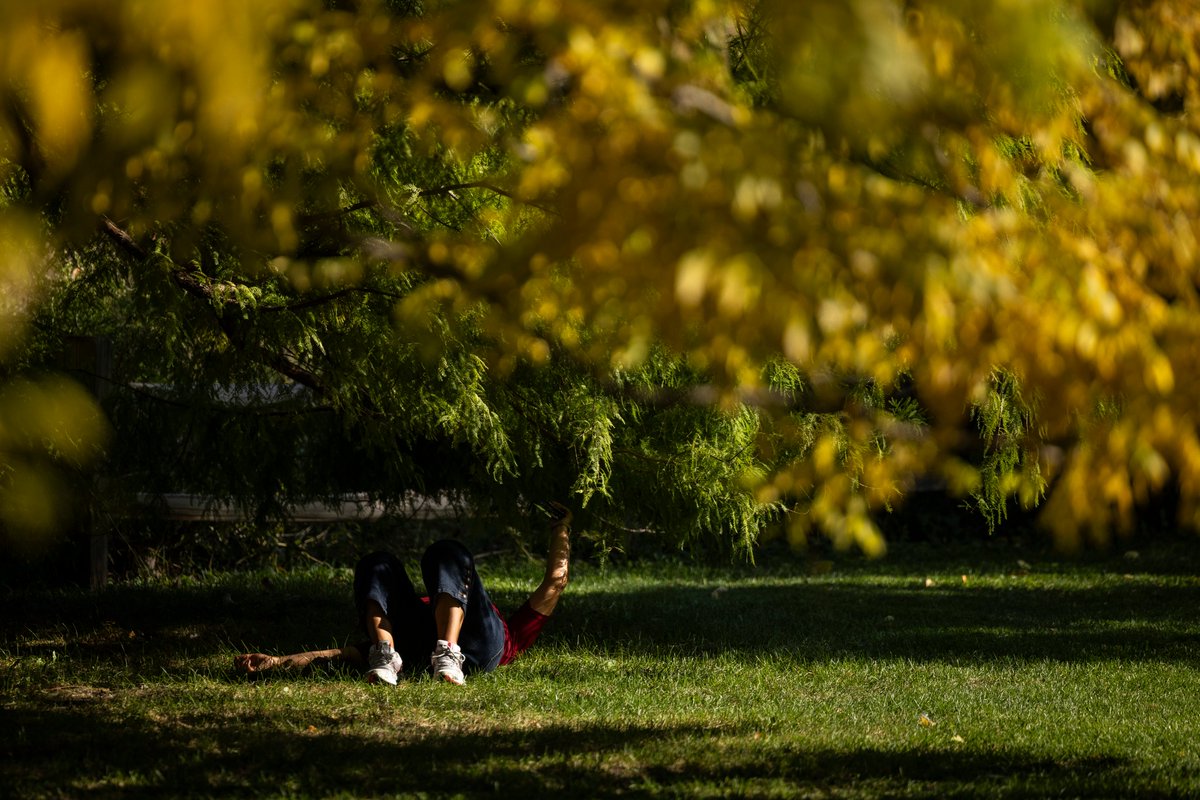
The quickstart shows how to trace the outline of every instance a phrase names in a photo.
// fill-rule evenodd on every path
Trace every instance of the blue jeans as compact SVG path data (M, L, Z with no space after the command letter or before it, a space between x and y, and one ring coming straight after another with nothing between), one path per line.
M359 617L365 628L367 602L373 600L379 605L391 626L396 649L408 670L424 671L430 669L430 656L438 637L432 606L444 592L463 605L464 619L458 641L469 670L490 671L498 666L504 647L504 625L479 578L471 552L458 541L442 540L430 546L421 557L421 573L430 601L426 603L417 592L400 561L391 553L375 552L361 559L355 568L354 597Z

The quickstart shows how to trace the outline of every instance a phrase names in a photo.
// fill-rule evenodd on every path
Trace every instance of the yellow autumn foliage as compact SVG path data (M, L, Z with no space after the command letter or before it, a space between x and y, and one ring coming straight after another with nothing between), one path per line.
M975 481L958 453L971 432L966 410L981 397L998 366L1014 376L1037 407L1036 436L1065 457L1040 464L1052 487L1046 518L1064 545L1127 525L1137 504L1174 479L1184 495L1184 522L1200 520L1200 448L1194 406L1200 391L1200 115L1200 10L1185 0L963 3L952 0L779 0L446 2L423 14L401 14L399 3L357 2L355 11L332 11L316 0L178 2L54 0L33 4L5 3L0 11L0 181L24 183L26 194L0 208L0 268L5 314L18 315L41 251L90 234L105 216L137 236L169 224L185 257L189 230L215 224L264 265L295 256L300 218L376 196L369 165L383 128L404 126L419 149L463 162L502 150L492 181L511 201L486 221L494 236L455 230L405 243L396 270L427 270L437 277L405 300L397 317L416 321L430 308L484 304L490 329L510 348L498 368L519 356L545 362L553 343L602 372L635 367L660 343L708 373L727 399L760 388L765 365L785 357L824 390L845 377L871 379L885 391L906 380L929 413L929 434L871 445L889 423L885 410L845 401L846 435L816 442L810 464L763 482L763 497L807 498L794 537L813 525L871 553L882 547L869 515L927 473L968 491ZM301 273L314 286L354 280L354 264L331 259ZM31 244L33 213L62 197L50 234ZM500 103L527 109L521 126L499 124ZM1003 489L1030 501L1037 492L1015 477Z

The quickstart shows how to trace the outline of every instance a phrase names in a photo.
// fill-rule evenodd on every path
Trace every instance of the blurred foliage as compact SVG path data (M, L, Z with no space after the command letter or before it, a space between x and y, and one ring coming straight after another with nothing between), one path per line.
M919 477L935 476L997 521L1012 498L1031 506L1048 494L1044 517L1063 547L1106 538L1170 482L1179 490L1181 523L1200 524L1200 438L1196 432L1200 130L1190 108L1200 99L1200 13L1183 0L1020 2L784 0L442 0L438 2L277 0L171 4L53 0L0 6L0 277L6 322L0 344L15 372L50 352L64 334L108 334L115 340L112 469L127 485L236 495L262 514L293 496L331 496L352 486L394 501L411 492L451 492L515 516L531 496L568 497L603 547L646 527L682 544L712 535L743 549L776 520L797 543L814 531L875 554L884 544L871 514L900 502ZM11 469L5 492L23 496L38 472ZM34 316L34 336L17 338L21 319Z

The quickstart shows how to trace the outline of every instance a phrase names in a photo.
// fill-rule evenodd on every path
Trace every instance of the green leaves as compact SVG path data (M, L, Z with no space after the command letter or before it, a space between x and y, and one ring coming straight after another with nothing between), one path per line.
M979 427L979 434L983 447L983 457L979 465L980 483L972 495L973 504L993 529L1005 518L1010 497L1016 496L1024 509L1032 508L1043 498L1047 485L1040 466L1039 436L1036 405L1025 398L1016 376L998 369L992 376L983 398L971 407L971 417Z

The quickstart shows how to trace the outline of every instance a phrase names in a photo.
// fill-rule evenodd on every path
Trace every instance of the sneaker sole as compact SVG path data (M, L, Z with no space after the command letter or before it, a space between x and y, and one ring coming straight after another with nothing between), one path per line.
M367 676L367 683L373 685L378 683L382 683L393 686L397 685L398 681L394 676L389 680L388 676L377 671L370 671Z

